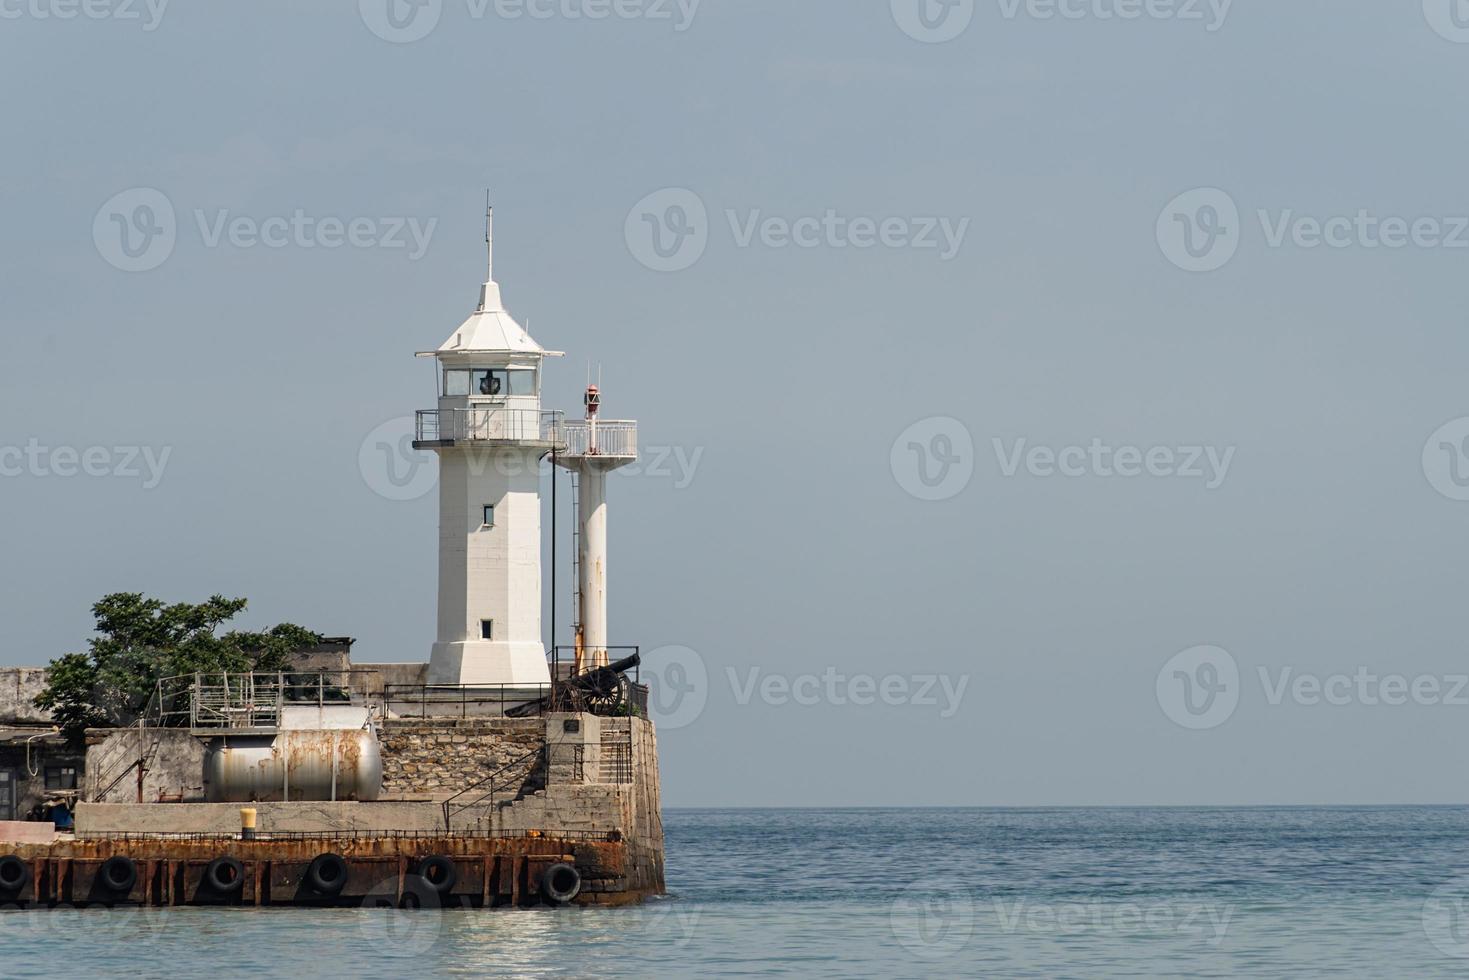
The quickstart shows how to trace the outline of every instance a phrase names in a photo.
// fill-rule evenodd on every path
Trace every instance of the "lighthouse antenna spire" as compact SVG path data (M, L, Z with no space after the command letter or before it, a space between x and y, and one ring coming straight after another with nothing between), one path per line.
M493 209L489 188L486 193L486 210L485 239L487 251L487 273L486 282L494 282L493 269Z

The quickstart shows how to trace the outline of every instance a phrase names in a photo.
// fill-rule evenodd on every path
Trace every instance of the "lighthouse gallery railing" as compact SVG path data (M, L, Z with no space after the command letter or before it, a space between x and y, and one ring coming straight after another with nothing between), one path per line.
M472 441L532 441L559 443L563 440L564 412L543 411L497 407L435 410L417 412L416 439L421 442Z
M562 456L577 456L600 455L615 457L636 457L638 453L638 425L636 421L599 420L594 423L589 420L577 420L565 422L563 427L565 450Z

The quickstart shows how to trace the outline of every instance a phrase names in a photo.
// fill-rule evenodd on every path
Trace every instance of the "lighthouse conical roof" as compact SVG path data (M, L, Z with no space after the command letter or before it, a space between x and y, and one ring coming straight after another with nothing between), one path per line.
M480 307L449 337L436 353L525 353L547 355L551 353L538 344L504 307L500 295L499 285L492 280L482 286Z

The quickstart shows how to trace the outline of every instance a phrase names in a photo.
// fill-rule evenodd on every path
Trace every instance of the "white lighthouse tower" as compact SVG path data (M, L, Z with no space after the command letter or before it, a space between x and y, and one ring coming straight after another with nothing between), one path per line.
M489 267L477 309L438 350L419 354L438 360L438 409L418 413L417 448L436 450L440 461L438 628L428 674L429 684L533 688L550 682L541 626L541 524L540 469L542 458L562 447L561 414L541 411L541 372L545 358L561 354L543 349L505 309L493 273L493 209L485 220Z

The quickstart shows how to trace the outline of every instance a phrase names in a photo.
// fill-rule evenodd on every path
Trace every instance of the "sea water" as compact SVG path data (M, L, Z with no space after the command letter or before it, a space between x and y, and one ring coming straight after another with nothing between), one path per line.
M344 977L610 977L747 975L924 977L931 976L1462 976L1469 972L1469 807L1384 808L667 810L668 897L631 909L488 912L133 909L2 913L0 917L0 976L13 977L339 976Z

